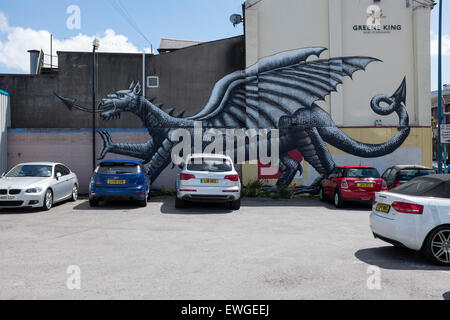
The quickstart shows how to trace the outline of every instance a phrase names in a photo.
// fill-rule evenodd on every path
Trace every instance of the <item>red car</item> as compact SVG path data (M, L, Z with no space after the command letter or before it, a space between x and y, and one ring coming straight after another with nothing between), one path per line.
M339 208L344 206L345 201L356 201L371 204L375 197L375 192L386 191L388 190L387 185L385 180L381 178L379 173L376 168L368 166L342 166L340 167L336 167L328 177L321 182L320 195L320 200L323 201L326 199L333 199L334 205Z

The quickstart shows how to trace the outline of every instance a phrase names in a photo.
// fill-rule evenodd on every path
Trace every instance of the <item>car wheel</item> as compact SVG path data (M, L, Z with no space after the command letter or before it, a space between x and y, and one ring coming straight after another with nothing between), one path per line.
M45 193L44 198L42 209L45 211L46 211L50 210L53 204L53 194L51 189L47 189Z
M344 206L344 202L343 200L340 192L339 189L336 189L334 197L334 204L336 208L342 208Z
M325 202L325 198L324 194L323 189L324 188L320 187L319 194L319 200L323 202L324 200Z
M98 199L89 199L89 203L90 207L97 207L99 203Z
M230 207L233 210L239 210L241 206L241 200L240 198L237 200L235 200L231 202Z
M78 198L78 187L75 183L72 190L72 194L71 201L76 201Z
M180 199L177 197L176 196L175 203L175 207L178 209L184 209L186 207L186 203L185 200L181 199Z
M423 250L424 255L433 263L441 265L450 266L450 226L441 226L432 231L427 238L424 245Z

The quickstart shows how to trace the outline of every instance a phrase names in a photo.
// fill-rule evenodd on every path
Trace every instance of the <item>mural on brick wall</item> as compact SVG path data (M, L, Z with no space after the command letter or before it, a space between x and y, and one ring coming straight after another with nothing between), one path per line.
M102 100L98 111L104 121L120 117L121 112L131 112L141 119L150 136L146 144L115 144L107 130L99 130L104 143L104 148L99 159L103 159L108 153L134 157L142 160L147 166L151 181L155 181L162 171L172 163L172 153L177 144L173 136L181 128L195 136L196 123L201 123L202 134L214 129L223 133L229 129L267 129L269 133L266 137L269 151L274 140L270 137L277 131L278 154L280 175L278 179L277 186L290 184L298 172L303 172L298 156L309 163L320 175L310 186L301 186L297 188L298 193L307 192L317 192L320 181L334 169L335 164L326 144L327 143L349 154L365 158L376 158L392 153L401 146L410 133L409 120L405 106L406 96L406 83L405 78L392 96L381 94L371 98L370 107L377 114L386 116L396 112L399 118L398 132L392 139L381 144L367 144L356 141L347 135L336 126L328 113L318 106L316 102L324 99L342 83L345 76L351 77L357 71L364 70L368 64L381 61L375 58L358 56L321 59L320 55L326 48L306 48L284 52L261 59L254 65L245 70L232 73L217 82L205 107L195 116L184 118L182 113L175 115L173 109L166 110L141 96L141 88L139 83L132 83L129 89L115 92ZM242 148L246 151L245 160L257 160L259 154L249 151L252 139L248 137L243 144L233 140L232 152ZM73 99L58 97L71 109L75 106ZM202 152L211 145L210 141L201 140ZM211 134L223 144L228 137L225 133L221 139L218 135ZM318 59L307 59L315 55ZM192 152L196 149L192 141Z

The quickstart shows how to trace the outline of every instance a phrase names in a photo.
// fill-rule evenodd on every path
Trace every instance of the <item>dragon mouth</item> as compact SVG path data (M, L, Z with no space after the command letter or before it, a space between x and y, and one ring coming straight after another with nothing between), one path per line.
M120 119L121 112L120 114L120 112L115 105L114 102L110 102L112 103L101 103L99 106L99 110L101 118L106 121Z

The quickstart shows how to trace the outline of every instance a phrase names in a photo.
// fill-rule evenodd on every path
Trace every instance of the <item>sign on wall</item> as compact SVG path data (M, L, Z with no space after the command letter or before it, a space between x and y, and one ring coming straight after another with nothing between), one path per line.
M441 124L441 143L449 143L450 145L450 124Z

